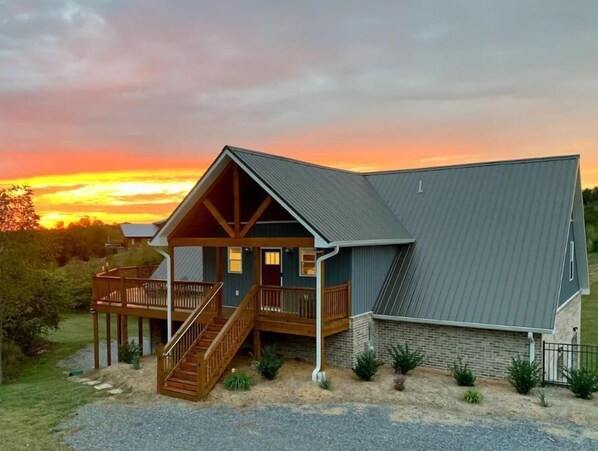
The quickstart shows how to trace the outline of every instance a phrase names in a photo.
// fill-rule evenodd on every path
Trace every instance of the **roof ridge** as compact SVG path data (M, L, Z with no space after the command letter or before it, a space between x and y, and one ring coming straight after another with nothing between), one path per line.
M437 166L418 168L386 170L366 172L361 174L367 177L377 175L391 174L395 173L416 172L442 170L476 167L494 166L501 165L534 163L546 161L554 161L570 159L580 159L580 154L572 154L568 155L560 155L541 157L535 157L515 159L505 160L497 160L485 162L477 162Z
M287 157L269 153L265 152L247 149L234 146L227 145L224 147L232 152L240 152L257 155L263 157L281 160L297 164L314 167L322 169L336 171L346 173L353 175L364 176L365 173L339 168L324 165L305 161Z

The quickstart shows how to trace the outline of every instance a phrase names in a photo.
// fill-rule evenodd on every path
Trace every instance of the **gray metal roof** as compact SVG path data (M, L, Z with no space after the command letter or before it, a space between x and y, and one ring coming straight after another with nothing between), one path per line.
M192 281L197 282L204 281L203 272L203 254L202 247L176 247L174 250L174 271L176 280ZM165 258L158 267L151 277L153 279L166 279L167 275L167 262Z
M441 322L449 322L532 329L552 329L554 324L567 236L578 172L578 157L572 156L418 170L368 174L368 180L417 241L413 245L401 246L374 308L376 314ZM422 193L418 193L421 180Z
M228 146L228 150L250 171L272 190L279 195L290 208L330 244L343 244L360 242L364 245L373 242L413 242L412 236L383 201L363 174L329 168L271 155Z
M119 226L125 238L152 238L158 230L157 226L153 224L138 224L124 223Z

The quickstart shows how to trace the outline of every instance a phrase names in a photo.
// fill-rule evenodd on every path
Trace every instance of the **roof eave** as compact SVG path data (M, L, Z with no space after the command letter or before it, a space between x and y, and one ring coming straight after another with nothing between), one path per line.
M393 245L410 244L415 243L416 240L412 238L406 239L378 239L364 240L342 241L335 241L331 242L326 246L320 246L323 247L356 247L379 246Z
M544 334L554 334L554 329L532 327L492 324L488 324L464 322L445 320L440 320L421 318L417 318L397 316L378 314L373 314L374 319L394 321L400 321L414 323L437 325L483 329L516 332L528 332Z

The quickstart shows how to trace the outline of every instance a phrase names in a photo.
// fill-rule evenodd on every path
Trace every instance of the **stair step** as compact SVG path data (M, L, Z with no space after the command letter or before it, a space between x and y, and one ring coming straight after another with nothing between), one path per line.
M176 369L173 373L172 377L177 379L193 381L195 384L197 380L197 372L195 371L188 371L180 369Z
M188 361L184 361L182 362L181 362L178 368L179 369L183 371L191 372L196 373L197 371L197 363L195 363Z
M168 378L165 384L166 388L175 387L180 388L186 390L192 391L192 392L196 391L196 383L187 380L174 378L175 377L172 377Z
M196 400L196 398L195 398L197 394L195 390L188 390L176 387L168 386L169 387L166 386L163 388L169 392L185 395L187 395L182 398L185 399ZM172 395L168 393L164 393L171 397ZM176 394L175 397L177 397Z
M215 317L213 320L213 324L218 324L223 325L227 322L227 318L221 317Z

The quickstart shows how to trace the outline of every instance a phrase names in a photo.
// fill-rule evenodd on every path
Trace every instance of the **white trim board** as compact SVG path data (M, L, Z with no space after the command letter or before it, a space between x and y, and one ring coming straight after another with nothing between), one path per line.
M582 292L583 291L579 290L567 300L560 306L557 309L557 314L563 309L573 300L582 294Z
M522 332L526 333L529 332L545 334L551 334L555 331L553 329L531 328L525 327L476 323L462 322L443 320L433 320L421 318L415 318L405 317L374 314L373 319L425 324L436 325L459 327L494 330L517 332Z

